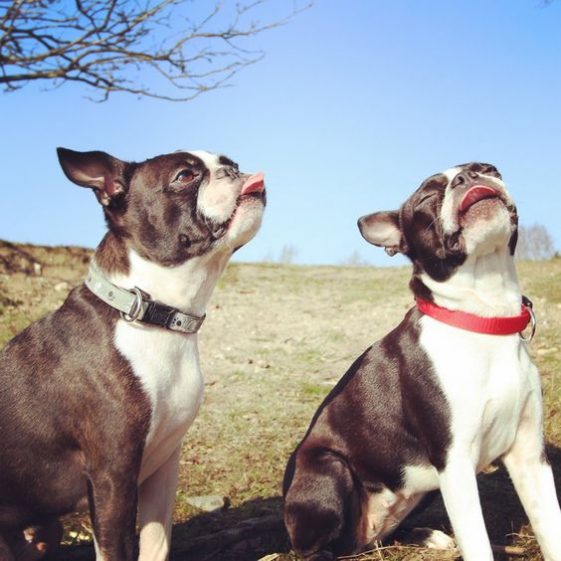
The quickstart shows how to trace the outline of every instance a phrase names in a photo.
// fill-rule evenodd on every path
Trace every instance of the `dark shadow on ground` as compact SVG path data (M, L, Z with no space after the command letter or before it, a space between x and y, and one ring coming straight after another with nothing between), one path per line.
M183 524L176 525L173 530L172 551L171 561L255 561L268 553L288 551L288 541L282 520L282 501L280 497L264 499L255 499L247 502L238 507L221 512L204 514L195 517Z
M282 501L280 497L251 500L235 508L209 513L202 513L191 518L184 523L173 526L171 561L255 561L269 553L288 551L288 541L282 520ZM68 546L61 548L56 561L95 561L94 546Z
M255 561L268 554L286 552L290 549L282 521L282 498L276 497L249 501L237 507L217 512L200 514L173 528L172 552L170 561ZM481 500L488 531L493 545L509 545L515 541L513 535L521 534L528 522L506 470L497 463L497 469L491 473L482 474L478 477ZM440 496L438 493L434 500L424 510L407 519L406 525L413 527L428 527L450 532L449 522ZM93 561L95 557L92 546L64 547L57 559L61 561ZM548 455L553 468L559 497L561 488L561 449L548 446ZM508 558L495 555L496 560L503 560Z

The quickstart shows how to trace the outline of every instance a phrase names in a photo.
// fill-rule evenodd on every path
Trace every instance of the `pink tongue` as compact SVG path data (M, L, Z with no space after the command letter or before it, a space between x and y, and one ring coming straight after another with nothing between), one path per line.
M477 202L484 199L496 197L499 194L496 190L490 187L482 185L475 185L466 193L460 205L460 211L462 212L466 210L470 207Z
M254 192L263 192L265 187L264 182L264 172L258 172L247 179L243 186L240 194L242 195Z

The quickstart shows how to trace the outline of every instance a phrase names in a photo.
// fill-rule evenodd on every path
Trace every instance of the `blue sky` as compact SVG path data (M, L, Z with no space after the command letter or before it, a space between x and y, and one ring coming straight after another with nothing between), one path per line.
M265 59L236 75L232 87L209 93L185 104L116 95L101 104L86 100L86 89L72 84L48 92L33 84L14 94L0 94L0 158L2 162L0 238L46 244L96 245L104 233L103 217L92 194L66 181L54 155L56 145L79 150L101 149L123 159L138 160L178 149L203 149L224 153L239 162L243 171L265 170L270 200L260 234L235 256L242 261L277 260L284 246L296 248L298 263L339 264L357 252L363 260L378 266L397 262L362 240L356 227L356 218L368 212L397 208L425 177L455 164L476 160L494 163L500 169L518 205L522 225L544 224L561 250L560 192L561 188L561 0L544 7L538 0L434 0L317 0L314 6L283 27L259 36L252 44L265 51ZM277 18L292 1L268 3L264 17ZM185 6L200 10L211 2L185 2Z

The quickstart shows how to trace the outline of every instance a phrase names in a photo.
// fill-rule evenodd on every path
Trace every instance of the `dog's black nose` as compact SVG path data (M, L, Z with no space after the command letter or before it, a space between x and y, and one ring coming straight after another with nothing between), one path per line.
M468 185L478 178L479 174L472 170L464 170L456 175L452 181L450 185L452 189L461 185L467 186Z

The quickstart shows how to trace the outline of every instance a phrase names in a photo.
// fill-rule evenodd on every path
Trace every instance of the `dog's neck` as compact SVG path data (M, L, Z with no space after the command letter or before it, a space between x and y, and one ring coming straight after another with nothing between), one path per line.
M425 273L421 273L421 280L432 293L434 302L443 307L453 310L459 310L475 314L484 317L514 316L520 313L521 305L521 293L513 258L507 247L488 254L468 257L465 261L448 280L441 282L435 281Z
M227 263L230 256L227 252L218 253L214 252L198 257L193 258L178 266L170 267L157 264L145 259L130 248L127 253L127 268L108 268L104 265L106 261L103 256L97 253L94 257L97 265L106 276L109 281L122 288L131 289L137 287L148 294L154 300L176 308L183 312L200 317L206 313L207 306L215 286Z

